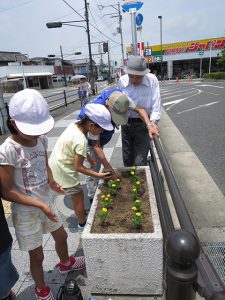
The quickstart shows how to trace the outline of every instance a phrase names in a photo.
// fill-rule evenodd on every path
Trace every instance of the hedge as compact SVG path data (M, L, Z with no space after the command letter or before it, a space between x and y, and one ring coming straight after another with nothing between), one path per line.
M204 74L204 79L212 79L217 80L224 79L225 81L225 72L213 72L215 73L210 73Z

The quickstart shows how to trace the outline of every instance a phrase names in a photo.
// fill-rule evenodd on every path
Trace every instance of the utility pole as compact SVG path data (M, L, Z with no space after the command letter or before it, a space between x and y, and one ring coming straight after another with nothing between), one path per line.
M90 81L91 87L93 94L94 96L95 94L94 79L93 68L92 55L91 48L90 33L89 26L89 22L88 7L87 0L84 0L85 4L85 15L87 31L88 41L89 56L90 64Z
M109 47L109 41L107 41L108 47L108 63L109 73L108 71L109 77L108 82L111 83L111 71L110 60Z
M99 9L102 10L103 8L110 7L114 8L118 13L119 14L115 16L115 13L109 14L106 15L111 15L112 18L117 17L119 18L119 32L117 33L120 33L121 43L122 60L122 65L124 65L124 49L123 42L122 25L122 18L120 6L120 4L118 1L118 8L115 7L115 5L98 5Z
M120 31L121 43L122 59L122 65L124 65L124 53L123 40L122 29L122 25L121 20L122 22L122 17L120 8L120 4L118 1L118 5L119 19L119 25Z
M61 58L62 64L62 68L64 79L64 84L66 88L67 86L66 77L64 65L64 61L63 57L62 46L60 45Z

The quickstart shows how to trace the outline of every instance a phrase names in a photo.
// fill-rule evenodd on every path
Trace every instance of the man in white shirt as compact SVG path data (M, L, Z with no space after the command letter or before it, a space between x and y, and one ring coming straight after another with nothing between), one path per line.
M135 111L128 111L128 123L122 126L122 146L124 166L143 165L147 165L147 157L149 150L149 138L154 134L158 136L159 134L157 123L160 119L161 101L159 86L159 83L155 75L150 72L149 68L148 70L143 56L129 56L127 65L124 69L126 74L120 77L118 87L128 96L133 100L136 105L144 109L150 118L150 123L145 123Z

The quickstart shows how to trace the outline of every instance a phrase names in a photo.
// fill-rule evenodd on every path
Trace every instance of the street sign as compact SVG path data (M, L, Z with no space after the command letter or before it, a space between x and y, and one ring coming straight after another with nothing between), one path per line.
M198 51L198 53L201 57L202 56L204 55L204 51Z
M143 20L143 15L140 13L138 13L136 17L136 25L139 26L142 24Z
M155 59L157 62L160 62L164 59L160 56L156 56Z
M152 63L153 61L153 60L152 56L148 56L150 57L145 57L145 62L148 63Z
M152 48L145 48L145 51L144 56L151 56L152 52Z
M122 5L122 9L127 12L130 12L130 9L134 9L138 10L142 7L143 3L144 2L136 1L125 1L124 5L123 3Z

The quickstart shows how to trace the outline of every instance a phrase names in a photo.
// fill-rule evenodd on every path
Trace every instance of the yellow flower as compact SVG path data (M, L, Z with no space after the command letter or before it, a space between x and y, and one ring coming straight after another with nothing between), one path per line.
M116 187L116 184L112 184L112 187Z
M105 195L102 195L101 198L104 199L105 197Z
M140 185L140 181L137 181L136 184L139 185Z
M131 167L132 170L136 170L136 167L134 166Z
M135 200L136 203L140 203L140 200Z
M136 188L133 188L132 191L135 192L136 192Z
M106 208L102 208L102 212L107 212L107 209Z
M107 194L108 199L111 195L109 194Z
M133 205L132 210L136 211L138 209L134 206Z
M132 171L129 173L132 175L136 174Z
M120 182L120 179L118 178L115 180L118 182Z
M138 211L136 214L137 217L140 217L141 215L140 211L139 213Z
M108 198L106 196L105 201L108 201Z

